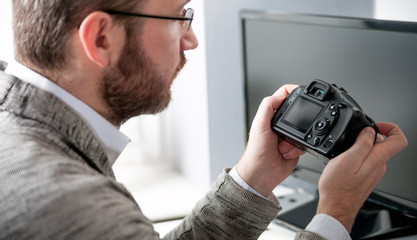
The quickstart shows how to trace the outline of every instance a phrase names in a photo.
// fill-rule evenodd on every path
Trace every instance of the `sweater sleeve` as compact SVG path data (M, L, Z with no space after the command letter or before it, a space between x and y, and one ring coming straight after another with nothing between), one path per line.
M196 204L191 214L184 219L180 225L165 236L165 239L258 239L259 235L264 231L277 214L280 209L279 205L256 195L244 189L237 184L228 173L229 169L221 174L211 188L207 195Z

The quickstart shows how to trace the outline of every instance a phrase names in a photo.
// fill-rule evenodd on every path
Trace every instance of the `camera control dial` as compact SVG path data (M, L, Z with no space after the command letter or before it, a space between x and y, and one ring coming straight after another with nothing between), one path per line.
M314 126L314 133L318 135L322 135L327 132L326 131L330 125L330 120L328 118L324 117L323 117L316 122Z

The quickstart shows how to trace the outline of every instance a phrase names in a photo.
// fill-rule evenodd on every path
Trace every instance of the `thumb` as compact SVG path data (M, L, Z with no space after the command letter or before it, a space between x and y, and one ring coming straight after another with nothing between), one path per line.
M275 112L279 107L285 99L289 93L293 91L299 85L286 84L278 89L272 96L266 97L263 99L253 120L251 130L252 132L253 127L257 126L261 126L262 130L270 130L270 122L272 119Z
M264 114L261 113L260 115L264 116L270 119L272 119L273 115L285 99L294 89L298 87L298 85L290 84L286 84L279 88L272 96L264 98L258 110L258 112L262 111ZM265 115L267 114L272 114L270 115Z
M286 95L272 95L274 96L265 97L262 101L253 120L252 127L257 126L261 126L265 127L269 130L270 126L270 122L276 110L281 104L285 99Z
M370 127L365 127L359 134L354 144L346 151L337 157L336 156L337 161L342 161L344 166L347 169L353 170L355 173L359 170L363 162L371 151L372 150L375 137L375 130Z

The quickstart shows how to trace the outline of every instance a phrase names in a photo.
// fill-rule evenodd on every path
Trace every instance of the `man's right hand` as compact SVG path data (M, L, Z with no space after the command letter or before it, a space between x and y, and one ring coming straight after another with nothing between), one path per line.
M317 214L322 213L329 215L337 219L344 225L348 232L350 232L355 218L359 210L371 192L376 186L386 171L386 164L389 159L406 147L408 143L406 137L397 125L390 123L377 123L379 134L387 136L382 141L380 137L374 145L375 131L369 127L362 130L353 146L348 150L337 157L329 161L321 176L319 183L319 191L320 197L317 212Z

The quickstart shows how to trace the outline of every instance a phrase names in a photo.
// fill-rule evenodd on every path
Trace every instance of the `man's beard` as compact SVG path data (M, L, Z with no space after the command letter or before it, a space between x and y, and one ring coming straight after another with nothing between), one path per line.
M128 120L129 118L143 114L154 114L162 111L167 107L171 99L171 84L173 80L186 63L186 60L183 51L180 56L180 61L175 72L167 79L167 74L158 70L140 46L141 44L134 40L136 38L130 38L123 49L116 67L111 67L103 72L102 77L102 84L101 88L102 96L107 106L108 110L104 115L112 124L119 125Z

